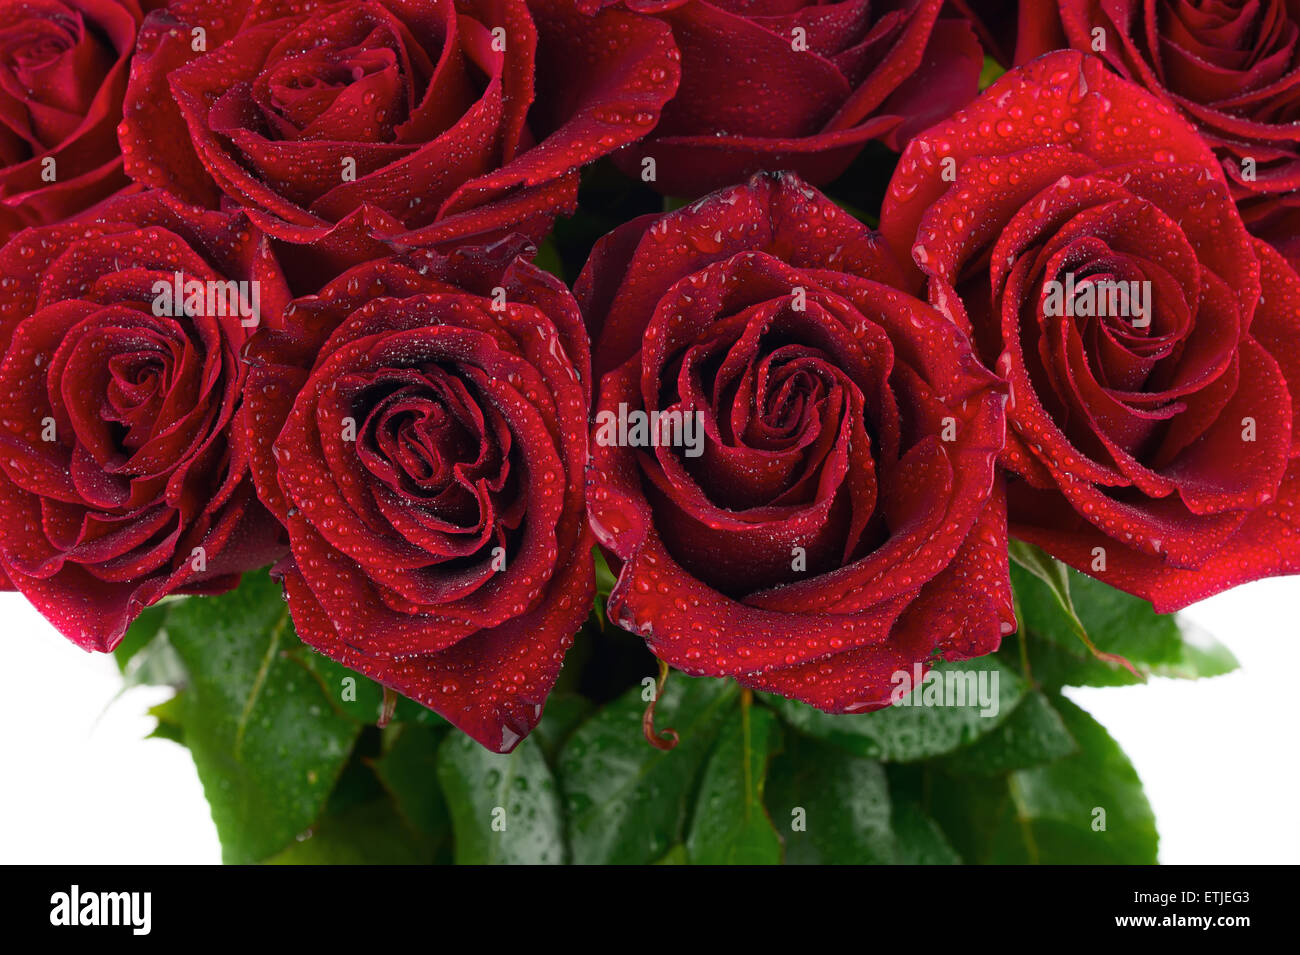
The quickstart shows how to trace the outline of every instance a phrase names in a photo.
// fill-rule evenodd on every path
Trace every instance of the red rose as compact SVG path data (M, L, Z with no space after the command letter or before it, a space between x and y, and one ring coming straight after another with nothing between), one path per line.
M1022 61L1062 45L1096 54L1121 75L1172 102L1193 123L1214 149L1249 227L1295 254L1300 254L1300 74L1300 6L1292 0L1259 0L1247 3L1207 3L1184 0L1062 0L1057 3L1022 3L1019 56Z
M1300 446L1293 424L1300 394L1300 279L1268 245L1247 235L1211 152L1170 105L1110 73L1099 59L1060 51L1006 75L965 110L914 140L900 160L882 211L882 231L898 251L911 253L935 305L972 333L981 356L1011 384L1005 466L1020 476L1008 488L1011 532L1109 584L1148 598L1164 612L1249 579L1300 570Z
M610 619L645 638L658 657L692 675L725 676L835 712L888 706L894 672L935 658L960 659L989 653L1014 626L1007 567L1005 509L992 467L1004 433L1002 386L976 360L960 332L936 311L898 289L898 268L879 237L792 175L762 175L668 215L635 219L599 242L576 288L595 341L595 361L601 380L588 489L590 519L599 540L622 565L609 605Z
M0 245L23 227L55 222L82 211L127 185L116 137L130 57L142 14L135 0L0 0Z
M360 266L288 309L285 327L254 342L249 421L259 493L288 530L293 555L280 566L293 619L302 639L316 649L437 711L490 749L508 751L535 726L573 636L587 617L594 594L593 541L585 520L582 482L590 368L588 346L575 301L562 283L514 255L516 248L463 249L446 258L430 252Z
M257 313L272 314L286 298L283 280L262 239L242 216L191 209L159 193L111 199L94 219L22 231L0 251L0 547L0 561L13 584L66 636L86 649L111 651L140 610L169 593L212 593L234 586L240 572L268 564L282 552L273 524L258 504L247 465L241 397L246 371L239 356Z
M426 245L517 230L541 237L556 214L574 204L578 167L645 133L676 86L678 71L670 35L662 24L624 12L610 11L590 21L571 11L568 0L375 0L315 3L296 0L253 0L245 13L188 16L165 10L151 14L143 28L128 95L122 138L129 175L210 206L223 194L243 206L268 234L291 243L317 243L338 262L350 264L385 252L371 236ZM206 33L196 40L193 25L206 23Z
M868 140L879 139L898 150L913 134L944 117L976 95L983 52L964 19L938 19L942 0L897 0L883 4L865 0L831 3L710 0L621 0L628 8L654 14L670 26L681 55L681 85L648 140L619 154L620 166L667 195L695 195L736 182L759 170L790 169L820 185L841 173ZM655 159L655 176L651 181L643 163L647 157ZM585 0L591 6L601 6L601 0Z

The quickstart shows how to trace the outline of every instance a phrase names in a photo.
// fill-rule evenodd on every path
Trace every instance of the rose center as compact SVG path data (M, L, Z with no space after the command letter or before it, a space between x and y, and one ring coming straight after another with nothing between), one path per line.
M33 72L50 65L76 46L84 32L83 25L79 17L59 15L36 21L29 21L16 29L12 43L4 43L0 48L0 55L7 67L20 77L28 76ZM0 34L0 44L4 35Z
M508 455L501 445L503 437L492 413L485 413L475 395L454 374L436 367L417 372L407 369L373 384L363 392L351 424L345 420L342 428L354 427L357 452L364 467L407 505L424 511L438 520L467 530L493 518L493 499L506 486L509 475Z
M152 331L138 330L135 334L125 335L107 346L118 349L106 359L98 385L100 392L97 416L110 425L114 445L129 454L139 450L154 436L167 412L168 402L176 383L174 373L177 366L186 364L186 343ZM92 350L105 344L102 340L89 346ZM83 356L87 354L83 348L78 350Z

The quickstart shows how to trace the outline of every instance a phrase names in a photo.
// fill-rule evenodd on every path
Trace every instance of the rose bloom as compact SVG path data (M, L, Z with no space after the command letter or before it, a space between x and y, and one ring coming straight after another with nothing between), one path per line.
M351 264L387 252L371 236L425 245L516 230L541 238L556 214L575 203L578 168L645 133L676 86L679 69L668 28L652 19L612 10L592 19L578 16L568 0L423 0L305 3L288 0L244 0L207 15L178 8L154 12L145 22L129 88L122 140L128 174L143 183L173 191L193 201L214 206L223 194L242 206L270 235L290 243L317 243L335 264Z
M134 0L0 0L0 245L25 226L56 222L83 210L127 185L116 137L129 66L142 11Z
M761 175L666 216L634 219L599 242L575 289L595 341L594 362L601 377L588 490L591 525L620 575L608 602L610 619L645 638L655 655L691 675L732 676L745 686L796 698L828 711L862 711L888 705L895 672L935 659L961 659L990 653L1014 627L1008 572L1004 501L993 467L1004 436L1002 384L979 364L962 334L940 313L900 290L898 268L880 237L791 174ZM703 441L673 443L666 427L655 442L613 439L603 422L633 415L675 415L702 427Z
M1020 4L1019 62L1064 45L1099 55L1115 71L1176 105L1214 149L1249 227L1295 257L1300 255L1300 83L1300 6L1292 0L1253 0L1249 2L1195 2L1191 0L1115 0L1063 0Z
M1005 466L1019 476L1008 487L1011 533L1098 578L1170 611L1246 580L1300 570L1300 465L1294 420L1300 389L1300 278L1270 246L1246 233L1211 151L1169 104L1108 71L1101 60L1063 50L1005 75L967 108L915 139L901 157L882 211L882 231L901 254L910 254L934 304L972 334L980 354L1011 386ZM1116 283L1137 294L1126 306Z
M266 565L283 553L277 530L257 501L249 472L242 397L246 369L238 355L253 329L241 314L223 316L203 306L187 314L160 304L159 289L177 282L250 283L232 288L258 292L261 315L273 312L288 298L283 279L262 238L241 215L194 210L159 192L110 200L92 220L26 229L0 250L0 562L11 581L63 634L87 650L111 651L141 609L172 593L216 593L236 585L240 572Z
M596 586L583 491L590 367L588 346L575 301L562 283L518 257L519 242L488 248L463 248L446 258L429 251L357 266L314 296L294 301L279 330L264 332L250 348L249 427L259 493L288 531L293 555L278 567L298 634L318 651L430 707L490 749L507 752L536 725L569 645L588 615Z
M721 0L613 0L627 8L652 14L670 26L681 55L681 85L648 139L619 153L618 162L628 173L642 178L646 156L655 158L653 187L668 195L693 196L740 181L757 170L791 169L815 184L826 183L844 170L868 140L879 139L898 150L913 134L944 117L976 95L983 53L966 19L939 15L943 0L850 0L834 3ZM585 0L588 9L612 5L608 0Z

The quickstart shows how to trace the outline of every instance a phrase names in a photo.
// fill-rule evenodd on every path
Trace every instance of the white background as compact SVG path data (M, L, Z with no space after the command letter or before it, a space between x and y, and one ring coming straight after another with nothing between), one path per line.
M92 864L220 862L219 843L188 751L166 740L143 739L155 722L144 711L170 694L165 688L135 688L122 695L115 665L109 656L86 654L59 636L19 595L0 594L2 689L0 693L0 863ZM1073 689L1067 693L1101 722L1128 752L1145 784L1161 835L1162 863L1300 863L1298 706L1300 702L1300 577L1257 582L1191 607L1185 614L1227 644L1241 661L1242 669L1224 677L1198 681L1154 680L1146 686Z

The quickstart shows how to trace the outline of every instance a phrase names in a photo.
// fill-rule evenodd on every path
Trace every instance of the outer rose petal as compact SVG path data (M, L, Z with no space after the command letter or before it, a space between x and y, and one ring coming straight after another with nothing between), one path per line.
M886 644L850 650L825 659L754 676L743 682L757 689L808 702L826 712L865 712L889 706L898 683L896 674L938 654L943 660L961 660L985 655L997 650L1002 638L1016 629L1006 552L1007 542L1005 496L999 484L953 562L925 586L915 601L905 610Z
M683 62L682 90L666 108L661 122L645 141L618 154L617 161L627 174L640 176L645 158L654 158L657 172L650 184L664 194L695 196L760 171L792 170L812 183L824 183L842 173L868 140L879 139L896 148L912 134L971 99L975 93L983 56L966 20L938 20L941 0L914 0L885 9L856 0L838 4L740 10L733 5L675 0L659 4L627 0L627 7L656 15L671 25ZM804 37L806 48L797 48L792 38Z
M585 620L595 593L594 576L573 565L559 570L560 588L549 603L491 630L483 630L434 655L387 659L365 655L347 644L340 637L302 579L289 563L282 570L286 594L300 638L324 654L434 710L486 747L498 753L510 752L536 725L573 639ZM588 554L593 542L589 530L585 532L579 553Z
M574 287L595 346L594 369L597 379L635 353L661 295L668 286L711 263L742 252L762 250L799 268L824 268L838 270L891 285L901 282L897 266L878 237L794 175L755 175L746 186L722 191L691 204L672 219L641 217L628 222L600 240ZM798 225L815 223L828 231L815 237Z
M140 29L126 98L125 113L119 133L128 176L145 185L167 190L187 201L210 208L217 204L218 190L206 173L187 136L178 136L176 131L185 129L185 121L168 87L167 76L197 56L194 30L204 30L204 49L213 49L232 36L252 0L237 0L214 11L209 5L176 3L149 13Z
M1101 61L1072 51L1061 51L1044 56L1000 78L956 118L940 123L907 147L895 171L881 213L881 230L901 261L909 262L923 216L952 185L943 169L956 168L977 157L1006 154L1037 147L1064 146L1105 166L1152 160L1205 166L1221 181L1221 172L1212 154L1199 137L1166 103L1109 72ZM1041 116L1042 122L1015 122L1013 116ZM1120 128L1143 131L1142 135L1117 135ZM1153 156L1151 143L1161 144Z
M974 34L964 21L939 19L936 23L921 64L886 100L881 109L904 118L902 123L889 132L884 141L892 149L900 152L914 136L950 115L955 107L970 102L978 91L978 78L983 65L983 52Z
M1158 612L1170 612L1249 580L1300 573L1300 442L1293 436L1290 446L1290 461L1278 492L1249 512L1238 530L1194 568L1178 569L1161 559L1129 548L1098 530L1055 497L1019 487L1012 494L1009 518L1013 535L1042 547L1071 565L1125 591L1150 599ZM1255 241L1261 259L1262 297L1251 328L1256 340L1272 354L1286 380L1294 407L1300 390L1300 277L1265 242ZM1105 571L1097 570L1098 547L1105 555ZM1225 425L1241 429L1238 413ZM1289 408L1293 430L1297 419Z

